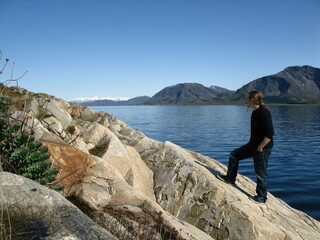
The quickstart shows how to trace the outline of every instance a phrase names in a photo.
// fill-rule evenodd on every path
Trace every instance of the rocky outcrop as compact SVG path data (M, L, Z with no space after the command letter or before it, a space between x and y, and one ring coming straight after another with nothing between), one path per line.
M157 204L153 189L153 173L147 166L135 148L127 143L135 144L144 135L138 131L134 130L106 113L96 113L89 109L78 106L78 109L73 105L63 110L58 104L59 100L48 98L43 101L29 101L30 105L25 106L29 110L29 114L19 111L12 115L13 119L24 124L24 129L32 133L47 146L51 154L52 166L60 170L56 182L64 185L63 195L67 197L76 204L93 219L116 236L122 239L137 239L165 238L169 236L173 239L212 239L211 237L192 225L184 223L164 210L161 206ZM41 108L54 102L57 109L50 114L39 114L42 112L49 113ZM62 124L56 116L60 111L64 113L60 119L69 119L73 114L73 120L67 124ZM51 123L47 124L50 118Z
M97 222L113 233L116 231L115 235L125 236L129 239L133 239L137 236L141 239L149 239L150 236L157 236L160 240L162 235L169 235L176 236L172 239L212 239L201 231L190 224L182 223L176 218L167 212L155 202L155 196L153 190L153 173L138 156L140 156L134 148L128 146L124 148L122 143L117 141L117 151L111 148L111 153L123 154L128 157L122 166L108 161L108 158L93 156L65 143L46 137L41 140L49 149L53 166L59 170L61 182L65 186L63 194L78 203L88 215ZM120 161L124 158L114 157ZM132 176L128 179L129 172ZM105 132L99 132L103 135ZM102 128L102 124L98 127ZM92 144L92 140L88 143ZM130 228L132 232L128 232Z
M52 240L71 239L96 240L96 239L113 240L118 239L84 214L75 206L58 193L21 176L18 176L10 173L0 172L0 202L1 210L0 228L5 227L7 234L0 237L8 237L11 235L12 239L48 239Z
M245 176L239 176L236 188L226 184L215 178L217 173L223 173L227 170L224 165L208 157L189 151L169 142L160 142L149 138L106 113L97 113L85 107L67 103L44 94L40 99L29 99L25 108L28 112L17 111L13 116L15 120L24 123L24 129L33 134L47 146L51 154L52 165L60 170L56 182L65 186L62 194L75 204L94 221L120 239L232 239L317 239L320 235L320 223L305 214L290 207L285 203L270 194L266 204L258 204L249 200L248 196L253 195L255 191L255 183ZM50 110L42 109L51 104Z
M145 139L136 145L139 152L148 165L153 171L155 175L155 191L158 203L168 212L182 220L191 223L206 232L215 239L317 239L320 235L320 223L305 214L292 208L282 201L269 194L269 198L266 204L258 204L250 200L249 197L255 194L255 184L249 179L243 176L238 178L237 187L233 187L218 180L215 176L218 173L225 173L226 167L218 162L202 155L188 151L170 142L166 142L162 144L152 143L153 141L149 139Z

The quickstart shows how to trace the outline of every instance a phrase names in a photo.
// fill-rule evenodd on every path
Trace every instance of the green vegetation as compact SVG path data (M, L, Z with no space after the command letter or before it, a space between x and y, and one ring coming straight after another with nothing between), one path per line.
M55 180L55 177L58 172L58 169L50 169L50 162L47 161L50 156L47 147L43 146L41 142L37 141L30 135L20 131L20 126L10 124L10 115L8 111L10 103L10 99L6 96L0 95L0 165L2 166L3 170L15 173L31 179L43 185L46 185L56 190L62 190L63 186L61 185L50 185L51 182Z

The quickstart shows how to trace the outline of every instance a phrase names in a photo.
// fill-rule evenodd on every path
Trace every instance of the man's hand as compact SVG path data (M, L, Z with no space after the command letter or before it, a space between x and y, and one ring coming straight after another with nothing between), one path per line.
M258 152L263 152L263 147L262 147L259 145L257 149Z
M266 137L264 137L263 141L260 143L257 149L258 152L262 152L264 147L272 140Z

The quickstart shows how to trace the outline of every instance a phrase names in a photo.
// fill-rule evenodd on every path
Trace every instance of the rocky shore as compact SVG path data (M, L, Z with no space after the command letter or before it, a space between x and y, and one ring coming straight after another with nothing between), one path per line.
M245 176L239 176L236 187L223 183L216 178L216 174L226 172L226 166L210 158L182 148L170 142L160 142L149 138L141 132L130 127L107 113L95 112L89 108L67 102L45 94L35 94L20 88L11 88L6 90L16 97L13 118L17 121L24 122L24 131L29 131L50 150L52 166L60 170L56 181L64 184L64 190L60 193L48 189L20 176L4 172L0 172L0 206L5 206L13 224L12 228L23 225L26 229L35 224L42 229L42 239L190 239L194 240L225 239L311 239L320 239L320 223L306 214L290 207L286 203L270 194L266 204L258 204L248 199L255 191L255 183Z

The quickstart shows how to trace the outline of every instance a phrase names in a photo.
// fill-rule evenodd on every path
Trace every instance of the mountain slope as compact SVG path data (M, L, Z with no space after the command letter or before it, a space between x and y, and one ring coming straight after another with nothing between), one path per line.
M176 105L219 104L241 104L245 103L249 91L256 90L262 92L264 99L267 103L290 104L320 104L320 69L309 66L291 66L278 73L253 80L236 91L232 91L227 89L216 86L210 86L209 88L197 83L182 83L167 87L158 92L151 98L146 96L133 98L125 101L113 101L109 99L93 101L80 102L81 105L88 106L101 106L138 105L144 104L149 105Z
M213 86L215 85L209 87L209 88L215 91L216 94L220 97L224 97L229 96L235 93L236 92L225 88L224 88L217 86Z
M146 101L150 99L150 97L146 96L139 96L141 97L137 97L126 100L115 100L105 99L101 100L87 101L78 102L78 104L85 106L121 106L134 105L138 105L142 104Z
M242 88L238 89L234 95L230 97L225 99L226 102L241 102L245 101L248 92L252 90L256 90L261 91L263 95L266 102L271 103L287 103L292 104L299 103L320 103L320 69L309 66L292 66L294 67L289 67L280 72L276 74L263 77L255 80L243 86Z
M223 89L218 87L216 88L207 88L200 84L196 83L181 83L176 85L167 87L162 90L156 94L148 101L144 104L161 104L165 105L178 104L184 105L185 104L207 104L211 103L215 99L220 97L226 95L228 90L221 90Z

